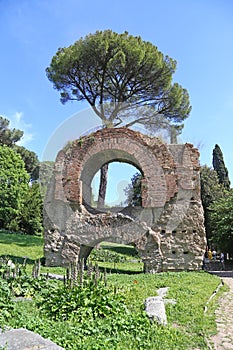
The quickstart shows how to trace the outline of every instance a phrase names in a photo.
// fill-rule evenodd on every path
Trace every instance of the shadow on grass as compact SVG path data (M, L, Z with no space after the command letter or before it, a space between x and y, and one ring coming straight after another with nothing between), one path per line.
M106 272L110 274L126 274L128 275L141 274L144 272L142 271L138 271L138 270L136 271L123 269L113 268L106 268ZM99 267L99 271L103 273L105 269L104 267Z
M104 249L111 251L113 251L117 253L125 255L134 257L138 257L138 253L134 247L127 246L114 246L102 245L101 247Z
M0 255L0 259L7 260L12 260L13 263L23 264L25 261L26 258L26 264L29 265L34 265L35 261L39 259L31 259L27 257L22 257L11 255ZM44 262L44 258L41 258L42 259L40 259L42 266Z
M20 246L26 247L33 246L42 246L43 244L43 238L38 236L28 235L20 233L7 233L6 231L2 232L0 230L0 243L5 244L14 244Z

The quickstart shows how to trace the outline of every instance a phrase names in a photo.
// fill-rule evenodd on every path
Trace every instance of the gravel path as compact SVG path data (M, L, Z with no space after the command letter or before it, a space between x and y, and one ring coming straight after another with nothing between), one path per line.
M223 271L215 274L219 275L222 278L223 282L229 286L230 290L227 292L225 292L219 300L219 306L216 311L217 334L209 340L214 344L214 350L226 350L233 349L233 271Z

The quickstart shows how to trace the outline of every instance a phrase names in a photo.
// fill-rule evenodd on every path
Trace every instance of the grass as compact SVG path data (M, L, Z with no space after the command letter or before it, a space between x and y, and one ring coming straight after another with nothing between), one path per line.
M131 245L125 245L121 244L121 245L115 243L109 242L103 242L99 245L102 249L106 249L112 251L113 251L119 254L124 255L130 260L133 258L136 258L140 260L138 254L138 253L135 248Z
M126 262L121 263L107 262L97 263L101 268L107 268L109 272L107 277L108 285L116 289L118 293L124 294L129 314L121 315L116 318L100 319L90 323L87 319L80 323L74 322L53 321L42 317L33 302L29 303L17 303L17 315L7 322L12 327L24 327L52 340L67 349L87 349L92 350L96 349L131 350L145 349L154 350L162 348L166 350L179 349L209 349L204 338L216 332L214 313L217 305L218 296L214 297L208 307L209 312L204 315L204 307L212 294L220 283L220 279L203 271L197 272L161 273L153 275L142 273L142 265L133 246L119 245L103 242L100 248L126 257ZM28 259L28 269L30 269L36 260L43 257L43 238L12 233L0 232L0 256L6 256L21 263L26 255ZM168 321L168 326L164 327L152 324L143 316L144 302L147 297L157 295L157 290L162 287L169 287L167 298L174 299L176 304L166 304L166 310ZM47 268L43 267L42 272L64 273L64 269L58 268Z
M34 262L35 259L43 258L43 238L36 236L32 236L21 234L11 233L7 233L7 231L0 231L0 254L1 256L5 255L12 256L16 259L20 260L26 256Z
M0 234L0 257L7 257L13 261L22 264L26 257L27 260L27 271L30 271L36 260L41 259L44 257L43 250L43 237L28 235L17 233L11 233L1 229ZM64 268L57 267L49 268L42 266L40 272L45 273L49 272L59 274L64 274L65 271Z
M143 264L139 256L138 257L138 253L134 247L130 245L120 245L115 243L107 242L102 242L100 245L100 250L102 250L112 252L116 254L125 258L125 262L106 261L102 262L103 261L97 261L98 265L102 271L106 269L108 273L129 274L133 274L142 273L143 271ZM92 260L92 255L90 255L90 259Z
M126 263L102 262L101 262L97 261L99 267L102 272L106 267L106 271L111 274L111 273L124 274L135 274L142 273L143 271L143 263L137 262L139 263L124 262Z

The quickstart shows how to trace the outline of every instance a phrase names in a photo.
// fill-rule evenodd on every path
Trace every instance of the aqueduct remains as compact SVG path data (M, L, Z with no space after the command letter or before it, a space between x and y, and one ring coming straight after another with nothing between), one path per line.
M92 134L73 141L58 153L52 175L49 183L44 205L45 245L44 252L47 266L65 266L69 263L88 256L93 248L102 241L109 241L124 244L133 244L139 253L144 264L145 271L150 272L192 270L197 270L201 268L203 254L206 246L203 212L200 195L199 160L199 152L190 144L167 144L158 139L124 128L104 128ZM91 182L97 171L105 164L114 161L130 163L140 170L143 176L141 188L142 202L142 207L126 207L117 212L96 209L91 207Z

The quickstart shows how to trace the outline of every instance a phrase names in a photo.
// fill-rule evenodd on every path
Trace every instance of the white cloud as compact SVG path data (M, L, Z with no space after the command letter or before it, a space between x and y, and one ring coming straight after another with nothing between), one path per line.
M20 141L16 143L20 146L22 146L26 147L34 138L33 132L32 134L30 131L31 125L25 122L23 118L23 112L15 112L14 114L8 117L5 117L10 121L10 125L9 126L11 129L14 128L21 130L25 133L24 134Z

